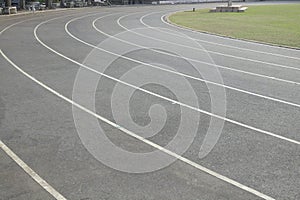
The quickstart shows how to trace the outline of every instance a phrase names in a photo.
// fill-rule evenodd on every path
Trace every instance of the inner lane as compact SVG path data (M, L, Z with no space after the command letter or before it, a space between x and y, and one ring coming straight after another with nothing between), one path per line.
M259 110L256 111L258 112L262 111L263 113L262 109L260 108L256 108L258 107L256 105L258 104L253 104L252 103L253 107L257 107L255 108ZM242 114L249 113L249 110L251 110L256 109L254 108L250 108L252 109L246 110L245 109L245 113ZM233 105L233 109L237 108L236 107L236 105ZM151 58L156 57L157 59L157 54L156 56L152 56L149 58L153 57ZM236 102L239 102L236 104L240 103L240 99ZM244 106L243 104L241 109L244 108L245 104ZM291 106L291 110L295 110L292 108ZM274 110L274 108L273 108L269 110ZM250 95L246 95L246 97L248 96ZM246 98L244 99L248 99L250 98ZM206 100L202 101L202 102L206 102L204 101ZM278 120L278 121L282 121L280 120L282 119ZM231 111L229 114L232 113ZM278 106L275 107L278 108ZM260 99L259 97L258 100ZM199 96L201 96L200 94ZM247 102L246 104L248 104ZM239 117L238 119L240 119ZM264 124L263 122L262 124ZM295 115L296 117L296 114Z
M289 66L278 63L274 62L270 63L261 61L259 57L265 57L267 56L256 55L256 59L242 58L237 57L238 54L224 54L218 53L215 55L214 51L206 50L218 65L223 65L228 66L239 69L244 69L245 71L256 72L254 68L260 68L258 74L264 72L261 74L271 75L271 77L275 76L275 77L279 75L279 78L283 78L277 70L281 69L281 75L283 71L288 71L289 78L294 76L296 81L299 80L299 71L298 73L300 61L296 60L288 59L290 64L294 62L292 61L296 61L294 66ZM170 45L174 44L181 48L190 48L195 51L199 50L203 52L203 47L199 48L186 44L187 38L182 39L182 37L175 38L177 37L173 34L170 34L169 31L162 30L158 29L149 29L149 28L144 31L140 29L141 31L134 30L137 26L137 24L142 21L139 20L136 24L135 22L134 28L130 26L128 22L129 29L133 28L132 32L139 36L146 37L159 42L166 42ZM124 27L122 24L122 20L124 17L120 18L119 25L126 29L126 24ZM272 60L277 60L279 56L272 56ZM282 62L285 64L287 63L287 59L283 59ZM136 16L128 15L130 16L124 16L129 18ZM237 66L241 66L242 68L234 66L238 64ZM264 67L264 70L260 69ZM164 35L160 33L164 33L165 37ZM142 41L141 39L137 41ZM295 76L293 74L297 74Z
M286 95L288 94L283 95L284 97L289 96L291 96L293 99L294 102L296 100L300 98L293 98L295 94L296 95L299 93L296 90L297 90L297 86L294 86L292 83L292 89L293 89L296 91L293 91L291 95ZM265 86L265 84L269 84L270 86L270 84L275 82L276 84L276 79L275 81L272 77L271 80L266 79L264 83L261 83L262 86ZM235 78L237 73L239 76L239 73L234 72L234 74L229 74L233 77L231 77L225 80L228 81L230 81L238 79L236 78ZM243 82L244 78L244 76L242 80L242 77L238 83L235 84L239 86ZM264 88L266 89L268 89L268 91L269 93L273 91L273 90L269 88ZM251 85L253 85L253 83L248 83L248 84L244 84L246 88L249 84ZM256 86L255 90L261 89L265 89L263 88L265 87L261 88L257 88L257 86ZM97 21L95 22L101 26L101 23ZM258 77L260 78L259 81L261 82L263 80L260 80L262 77ZM224 69L225 72L224 73L229 73L225 70ZM278 85L281 85L279 84L277 85L277 89L279 87ZM221 68L220 70L223 72L223 71ZM276 93L278 93L278 92L276 89ZM275 94L274 95L270 95L270 96L274 96ZM252 78L251 76L248 78ZM290 74L292 74L291 72ZM288 83L287 85L289 85Z
M163 16L160 12L158 13L149 13L149 17L147 16L144 21L149 25L153 27L158 27L170 29L177 31L179 31L199 41L199 42L208 43L206 42L214 43L231 46L238 48L250 49L250 50L266 52L267 53L273 53L295 58L298 60L300 55L299 51L295 49L284 48L280 47L267 45L258 43L241 40L233 39L225 37L208 34L197 31L190 30L178 27L169 23L164 20L170 13L168 12L163 13ZM150 20L151 18L156 20ZM152 17L149 19L150 15Z
M293 67L298 67L299 65L300 58L296 57L268 52L266 52L258 50L254 50L246 48L241 48L237 47L214 42L210 41L206 41L193 38L190 38L200 43L206 48L208 48L207 50L218 53L223 53L226 55L231 55L241 57L250 58L255 60L259 60L269 62L270 64L274 63L275 64L285 65L287 64L286 59L289 59L289 64L293 64ZM160 18L160 20L162 16L158 15L159 16L155 16L156 13L149 13L147 14L142 16L139 20L144 26L158 30L162 31L163 32L168 33L167 31L168 29L159 28L159 26L155 26L155 27L148 25L148 20L150 24L152 22L151 18L156 17ZM178 34L170 32L169 33L169 34L177 36ZM259 56L258 56L257 53L263 54ZM220 49L216 49L215 47L220 47ZM170 29L172 27L169 27L169 31ZM183 37L185 36L180 36Z

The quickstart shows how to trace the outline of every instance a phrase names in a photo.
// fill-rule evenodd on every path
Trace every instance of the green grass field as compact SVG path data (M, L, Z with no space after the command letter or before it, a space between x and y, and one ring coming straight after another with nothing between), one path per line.
M169 20L174 23L183 26L202 31L238 38L247 39L270 43L275 44L300 48L300 4L289 4L287 5L277 5L251 6L243 13L210 13L208 9L195 10L196 12L189 11L176 13L170 16Z

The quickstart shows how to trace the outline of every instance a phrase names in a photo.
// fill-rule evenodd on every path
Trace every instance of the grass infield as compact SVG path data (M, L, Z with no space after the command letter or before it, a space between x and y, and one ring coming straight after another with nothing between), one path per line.
M169 19L171 22L181 26L188 27L197 30L218 34L235 38L253 40L280 45L300 48L300 4L289 4L285 5L273 5L251 6L243 13L210 13L208 9L197 10L194 12L190 11L180 12L171 15Z

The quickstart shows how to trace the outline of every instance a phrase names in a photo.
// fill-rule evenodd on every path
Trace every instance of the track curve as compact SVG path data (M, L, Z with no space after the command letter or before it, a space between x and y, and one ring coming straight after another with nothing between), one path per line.
M299 143L300 139L299 112L300 96L299 81L300 52L293 50L223 38L173 27L161 20L168 13L180 10L190 9L190 5L171 6L119 7L82 9L24 17L24 21L10 19L2 30L0 44L2 54L0 71L1 107L1 140L37 174L45 180L59 195L44 192L45 185L23 177L21 181L8 181L4 183L6 189L0 193L5 199L20 194L16 198L45 199L177 199L297 199L300 179L299 169ZM101 120L100 124L111 141L116 145L133 152L147 152L157 149L168 155L177 159L173 164L158 171L142 174L131 174L118 171L100 162L87 149L78 136L72 105ZM199 123L194 141L182 155L171 149L163 149L175 135L179 114L177 109L182 109L191 117L198 111L202 113L199 121L192 118L186 121L186 127L192 127L195 122ZM88 105L79 105L74 99L74 84L79 71L87 69L98 75L100 85L95 94L95 111ZM117 123L111 106L114 102L110 90L118 85L114 82L126 83L120 88L125 91L128 86L135 90L130 109L130 119ZM178 98L170 91L152 84L139 87L121 78L137 64L142 65L144 70L133 72L134 77L146 77L151 75L175 85L181 92ZM161 121L161 116L151 112L152 105L161 104L168 115L165 124L156 136L146 138L138 129L129 130L131 120L143 128L148 124L154 127ZM213 119L223 113L213 110L214 100L211 91L215 91L220 97L224 91L225 114L222 118ZM114 59L110 67L102 71L89 64L88 57L93 54L101 56L100 63L110 59ZM204 79L201 73L212 72L204 63L216 66L223 82ZM192 88L197 100L194 104L185 91L183 82L176 82L177 77L183 77ZM211 138L206 134L208 130L223 123L225 123L220 135ZM188 54L189 50L184 44L194 45L193 50L199 49L205 53ZM199 148L212 149L204 158L199 159ZM15 168L14 163L5 163L4 151L0 163L9 168ZM214 147L205 147L205 140L216 139ZM123 55L118 53L130 48L134 50ZM211 7L213 4L202 4L198 7ZM18 177L22 177L22 171L18 171ZM271 133L266 135L257 132ZM116 104L122 104L121 100Z

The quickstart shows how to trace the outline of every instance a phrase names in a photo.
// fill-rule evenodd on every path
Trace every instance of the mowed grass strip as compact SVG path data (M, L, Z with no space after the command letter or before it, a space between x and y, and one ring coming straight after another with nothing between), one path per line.
M251 6L243 13L210 13L208 8L194 11L196 12L188 11L175 13L169 17L170 22L186 27L198 30L223 35L231 37L252 40L280 45L300 48L300 4L286 4L284 5L273 5Z

